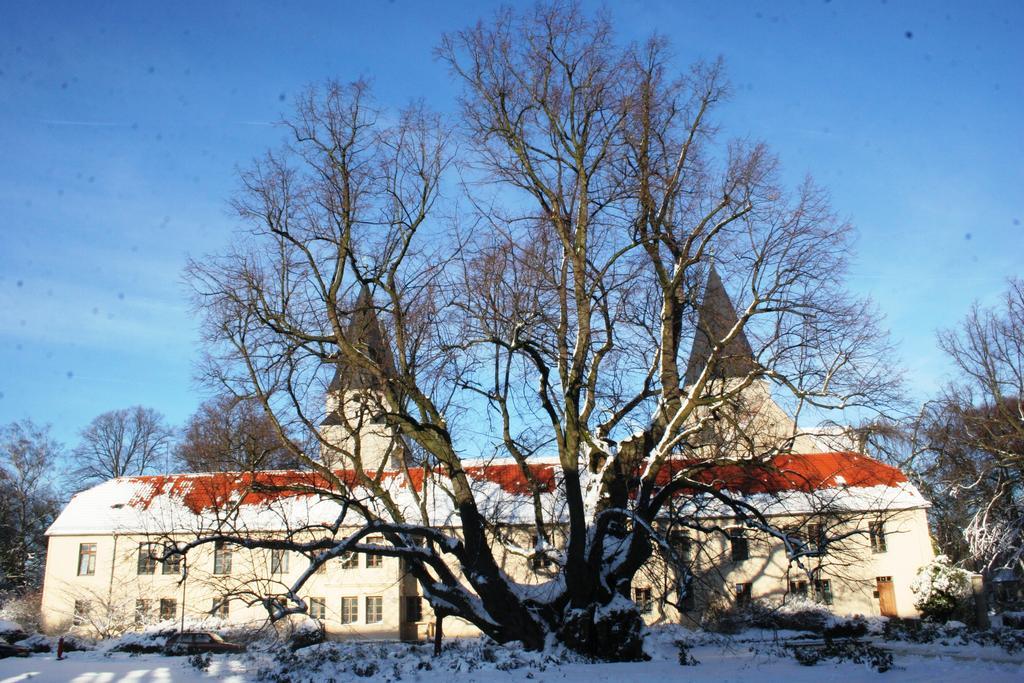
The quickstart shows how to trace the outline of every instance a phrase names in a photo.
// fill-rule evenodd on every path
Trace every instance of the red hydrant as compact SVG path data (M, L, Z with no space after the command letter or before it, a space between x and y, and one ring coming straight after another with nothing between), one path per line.
M61 636L58 641L57 648L57 660L62 660L64 651L64 638L65 637Z

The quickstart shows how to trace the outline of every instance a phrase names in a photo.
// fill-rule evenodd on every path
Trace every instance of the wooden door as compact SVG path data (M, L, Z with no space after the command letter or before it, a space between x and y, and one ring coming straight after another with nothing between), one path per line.
M876 583L877 589L876 589L880 610L880 615L888 617L896 617L897 613L894 589L891 577L876 577Z

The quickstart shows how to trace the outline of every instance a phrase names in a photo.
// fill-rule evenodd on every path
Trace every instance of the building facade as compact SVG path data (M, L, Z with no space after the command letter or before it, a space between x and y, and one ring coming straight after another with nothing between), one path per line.
M43 594L43 622L55 633L74 626L101 632L161 621L218 617L241 623L259 623L269 616L263 598L284 595L311 563L302 553L209 542L188 552L183 560L161 561L168 544L187 543L228 525L234 533L264 538L300 535L337 520L338 504L313 495L256 493L252 491L311 482L312 473L296 471L251 474L225 473L137 477L112 480L76 495L48 531L49 547ZM678 516L728 531L704 533L691 527L672 528L671 515L662 522L680 561L693 571L693 588L685 600L676 599L673 573L661 555L656 555L634 581L634 597L649 621L697 624L712 610L755 600L774 605L797 599L815 599L841 614L916 616L909 587L919 567L933 559L926 515L928 504L898 470L856 453L812 453L785 456L747 485L746 499L763 505L772 526L786 531L787 540L737 523L713 501L687 496ZM415 583L398 558L367 554L352 554L330 560L308 578L301 593L310 613L335 637L414 638L426 636L432 616ZM473 481L488 489L491 502L504 508L514 533L520 507L529 505L517 466L494 463L471 469ZM501 559L509 575L525 584L540 584L552 578L554 569L511 552ZM817 540L829 544L825 551L791 563L784 544ZM538 464L534 476L548 483L551 500L558 498L557 466ZM397 496L411 485L404 472L392 471L388 478ZM446 633L472 634L472 627L448 621ZM423 483L418 495L431 500L431 488ZM384 538L369 537L366 542L384 545ZM430 500L444 519L441 502ZM339 528L338 538L356 528ZM707 475L728 478L729 471Z
M208 542L191 549L180 562L164 561L166 548L221 534L235 538L304 540L326 535L342 540L360 525L330 493L331 483L312 471L188 474L124 478L109 481L76 495L47 532L49 543L43 598L43 621L51 632L73 627L102 632L153 622L214 617L240 623L264 623L276 598L286 595L304 573L310 573L298 594L310 614L334 637L419 638L428 633L433 615L398 558L369 554L334 557L313 572L309 553ZM633 581L633 596L648 621L699 624L716 611L757 601L775 605L811 599L843 615L916 616L910 585L918 569L934 557L927 521L928 503L899 470L800 430L773 399L766 383L753 382L738 403L743 413L725 422L745 425L752 451L785 453L765 460L732 453L733 460L746 462L702 470L705 483L759 510L768 524L739 523L733 511L705 493L683 492L658 522L672 553L657 552ZM385 491L390 503L424 518L420 522L459 535L459 521L440 473L409 466L408 447L376 418L373 379L361 371L339 367L326 393L320 455L353 497L372 507ZM558 463L532 459L529 480L518 464L497 461L470 463L465 468L483 512L512 541L499 561L512 580L537 587L553 579L557 570L545 560L516 551L529 546L535 502L530 486L540 486L539 499L557 538L564 503ZM713 346L707 339L721 338L737 319L720 280L712 271L700 314L699 330L687 369L688 384L699 374ZM387 342L365 290L347 331L377 363L390 364ZM750 346L741 334L730 343L716 381L729 382L755 367ZM475 633L471 625L448 618L444 632L455 635ZM376 493L354 474L374 472ZM382 537L368 539L371 545L386 545ZM680 597L680 576L690 588Z

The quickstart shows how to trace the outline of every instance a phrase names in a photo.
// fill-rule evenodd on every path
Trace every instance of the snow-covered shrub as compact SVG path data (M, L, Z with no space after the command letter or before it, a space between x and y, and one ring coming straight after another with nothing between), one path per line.
M63 636L64 642L63 647L64 652L87 651L96 649L96 643L92 639L74 634L67 634Z
M990 645L999 647L1009 654L1013 654L1024 650L1024 630L1012 628L999 628L975 632L965 631L961 637L963 642L970 642L981 645Z
M36 633L22 640L18 641L18 645L28 648L32 653L47 653L55 650L53 638L42 634Z
M739 608L725 601L714 601L709 604L703 615L701 624L703 628L711 632L726 635L734 635L750 627L751 615L749 608Z
M26 633L41 631L40 619L41 609L41 594L37 592L12 595L6 598L0 607L0 620L17 622Z
M822 646L805 646L793 648L793 655L797 662L804 666L813 666L824 661L847 662L866 664L874 668L880 673L887 671L893 667L893 658L890 653L867 642L855 641L833 641L829 640Z
M7 642L12 643L24 638L27 634L20 624L16 622L8 620L0 620L0 638Z
M519 678L530 678L552 666L589 660L558 645L539 652L527 651L517 644L498 646L487 638L447 640L439 657L432 657L432 646L418 643L378 643L351 641L330 641L293 651L283 642L262 651L254 656L269 657L259 669L258 680L279 683L320 683L326 680L372 680L381 682L407 680L416 680L422 671L450 671L453 679L462 679L465 673L495 671L523 671Z
M167 638L174 630L170 629L166 630L151 627L139 632L126 633L110 646L110 651L119 652L125 652L133 654L155 653L162 652Z
M205 672L209 670L211 663L211 656L208 654L197 654L191 655L188 659L189 664L197 670Z
M997 646L1010 654L1024 650L1024 630L1009 628L992 628L985 630L970 629L957 622L940 623L901 619L890 619L885 624L881 635L886 640L897 640L918 643L957 643L963 645Z
M833 617L827 624L822 632L823 636L830 639L841 638L858 638L867 635L869 628L869 622L862 616L856 616L849 618Z
M677 640L675 643L678 653L678 660L680 665L685 666L691 666L698 665L699 661L690 653L691 646L686 640Z
M296 650L318 644L324 642L325 638L325 630L322 624L312 619L306 619L289 624L286 630L282 633L282 637L286 640L292 650Z
M962 609L971 590L970 575L965 571L951 565L947 557L940 555L928 564L920 568L910 587L916 598L915 606L925 619L945 623Z
M821 632L833 617L830 611L822 605L813 601L796 599L788 601L781 605L775 605L757 600L748 608L749 622L751 626L764 629Z

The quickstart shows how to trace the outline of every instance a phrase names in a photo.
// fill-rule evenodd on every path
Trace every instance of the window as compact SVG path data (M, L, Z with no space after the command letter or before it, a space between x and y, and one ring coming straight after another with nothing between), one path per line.
M370 553L366 553L366 568L379 568L383 566L383 556L378 554ZM378 545L383 545L385 539L381 536L371 536L367 538L367 544Z
M808 581L789 581L789 593L794 596L806 599L808 595Z
M358 621L358 597L342 597L341 602L341 624L352 624Z
M365 600L366 610L366 624L379 623L383 621L382 596L367 596Z
M817 551L822 549L825 544L825 531L823 525L819 523L809 523L807 526L807 546L809 551Z
M673 531L668 538L671 545L677 561L681 563L690 563L692 554L692 544L691 539L688 533L684 531Z
M137 574L142 575L150 575L155 574L157 563L157 548L156 544L150 543L140 543L138 548L137 567Z
M231 573L232 551L225 541L216 541L214 552L214 568L213 573L222 575Z
M96 543L81 543L79 549L78 576L91 576L95 574L96 562Z
M729 531L731 550L731 557L732 561L737 562L746 560L749 556L749 542L745 535L745 530L738 528L734 528Z
M341 565L343 569L351 569L358 568L358 554L353 551L345 551L341 557Z
M314 619L324 620L326 614L326 606L325 599L321 597L313 597L309 599L309 616Z
M816 580L814 583L815 599L816 601L826 605L833 605L833 594L830 580L824 579L826 580Z
M162 574L167 575L176 575L181 573L181 569L182 555L178 554L167 556L165 560L162 563ZM175 548L171 545L166 545L164 548L164 554L166 554Z
M680 607L682 612L689 612L694 610L696 605L694 587L691 585L686 595L683 599Z
M548 569L552 566L552 560L543 553L535 553L530 558L530 565L533 570L536 571Z
M752 583L737 583L735 586L736 607L745 607L750 606L752 594Z
M75 600L74 602L73 625L80 625L86 622L91 612L91 602L87 600Z
M171 620L175 619L177 614L177 603L175 599L171 598L165 598L160 600L159 612L159 616L162 621Z
M210 614L223 619L227 619L229 615L229 601L226 597L222 599L218 598L213 598Z
M271 574L287 574L289 567L289 556L286 550L280 549L271 549L270 568Z
M869 535L870 545L873 553L883 553L887 551L886 542L885 531L883 522L873 522L869 524Z
M419 596L405 596L405 621L411 623L419 622L423 620L422 598Z
M135 626L139 628L150 622L151 617L152 605L152 601L147 599L137 599L135 607Z
M634 596L634 601L637 605L641 614L650 614L653 610L652 590L648 587L642 588L638 587L633 590Z

